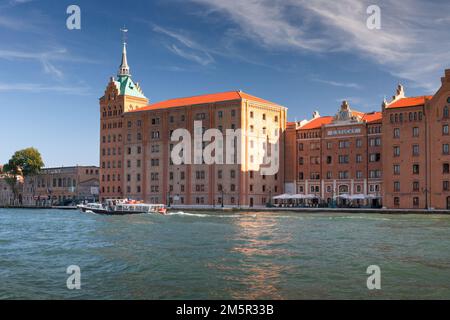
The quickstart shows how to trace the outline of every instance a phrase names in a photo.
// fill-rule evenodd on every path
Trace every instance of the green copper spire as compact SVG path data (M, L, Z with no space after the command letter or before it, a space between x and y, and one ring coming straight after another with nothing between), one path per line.
M130 76L130 71L127 60L127 52L126 45L127 47L126 36L128 29L123 28L125 29L121 29L121 30L123 34L123 48L121 66L120 64L118 76Z

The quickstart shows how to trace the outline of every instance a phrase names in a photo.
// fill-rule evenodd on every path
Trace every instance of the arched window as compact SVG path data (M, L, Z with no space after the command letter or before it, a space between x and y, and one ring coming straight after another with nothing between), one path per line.
M340 186L339 187L339 194L347 194L349 193L349 189L348 185L342 185Z
M448 118L449 116L449 110L448 106L445 106L443 112L443 116L444 118Z

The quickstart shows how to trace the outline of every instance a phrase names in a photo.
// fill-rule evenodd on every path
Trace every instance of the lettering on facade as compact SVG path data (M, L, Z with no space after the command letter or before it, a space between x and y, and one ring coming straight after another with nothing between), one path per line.
M358 134L362 133L361 132L361 128L351 128L349 129L345 129L329 130L327 133L328 136L347 135Z

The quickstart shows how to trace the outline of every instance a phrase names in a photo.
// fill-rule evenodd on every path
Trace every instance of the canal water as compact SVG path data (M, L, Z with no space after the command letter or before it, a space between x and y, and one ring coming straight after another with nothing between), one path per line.
M273 213L210 213L180 212L165 216L146 215L109 217L80 213L76 211L38 210L14 210L0 209L0 299L434 299L450 299L450 216L354 214L340 213L327 214ZM367 289L367 267L374 264L381 268L381 290L371 291ZM81 268L81 290L67 290L67 266L76 265Z

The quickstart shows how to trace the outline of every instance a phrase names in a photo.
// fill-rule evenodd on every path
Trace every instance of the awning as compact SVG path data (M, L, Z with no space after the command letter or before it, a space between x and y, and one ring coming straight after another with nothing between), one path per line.
M336 198L345 199L350 200L351 198L349 194L344 194L336 196Z
M364 200L368 197L366 195L362 194L355 194L351 196L348 198L351 200Z
M292 199L292 195L288 194L284 194L280 195L273 197L274 200L281 200Z

